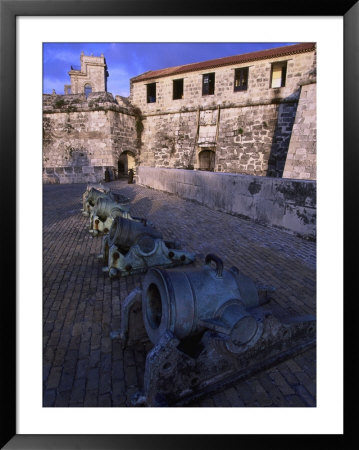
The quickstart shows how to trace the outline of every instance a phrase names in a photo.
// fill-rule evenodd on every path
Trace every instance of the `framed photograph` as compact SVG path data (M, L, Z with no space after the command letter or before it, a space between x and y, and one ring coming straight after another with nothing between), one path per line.
M184 1L174 9L162 1L94 1L69 3L65 1L22 2L1 0L1 176L7 212L3 227L4 256L3 285L7 287L3 302L3 372L6 377L1 401L5 412L1 444L8 448L216 448L272 441L287 446L293 437L306 442L313 437L344 438L343 365L343 287L349 280L343 277L343 212L348 203L358 158L353 150L358 137L358 3L348 1L336 6L301 4L255 2L234 7L228 3L205 6ZM318 221L308 216L309 203L294 213L304 227L298 231L293 219L280 226L308 243L298 252L301 266L275 268L274 280L292 272L289 296L296 285L299 295L282 301L289 315L294 311L311 314L305 295L316 295L317 329L317 357L314 365L303 358L297 391L279 371L262 392L255 382L245 385L237 403L225 395L215 400L185 402L162 394L153 399L148 377L143 399L135 381L127 380L126 400L120 398L114 403L112 396L121 391L121 378L113 377L113 368L106 358L113 351L122 352L136 374L137 356L145 370L145 357L116 347L116 324L124 323L119 308L114 321L96 291L100 288L93 280L97 268L83 275L79 284L65 268L52 266L55 236L58 262L75 261L72 250L87 245L91 258L97 250L93 237L74 240L70 246L65 242L74 232L66 221L77 208L77 201L67 202L57 187L66 185L67 195L81 196L77 183L100 183L114 187L133 169L136 181L158 190L166 172L152 174L153 185L144 183L152 162L146 151L152 146L159 149L153 158L170 167L208 178L212 172L235 172L267 178L312 180L318 208ZM311 121L318 147L317 158L313 164L282 164L280 148L290 153L290 137L298 132L298 142L302 142L300 123ZM173 334L157 336L166 312L156 303L159 293L153 280L148 282L148 305L146 329L152 344L178 338ZM224 329L236 314L245 314L231 306L230 319L210 319L195 317L208 332L205 339L221 337L228 352L237 352L238 339L229 344ZM100 285L104 293L121 288L127 297L112 293L112 309L117 301L128 302L141 277L137 274ZM269 155L263 154L265 165L248 158L249 146L268 136L276 143ZM157 200L149 195L137 198L134 209L121 212L141 224L138 214L146 213ZM214 254L218 248L206 241L199 252L216 274L222 276L222 263ZM201 57L161 65L160 53L190 54L190 46L204 49ZM158 66L131 61L135 69L109 63L110 47L119 60L146 53L147 60L157 61ZM233 140L237 146L232 152L242 162L238 167L215 151L220 138L229 148ZM186 358L197 358L198 342L186 339L177 344ZM233 95L246 99L243 117L234 124L230 109L236 107ZM259 101L252 80L262 80L273 99ZM55 74L55 53L69 68L68 82ZM96 223L90 210L92 236L109 227L99 212ZM73 373L85 371L86 396L80 382L76 395L73 387ZM92 367L82 366L80 353L87 351L81 341L92 348ZM307 74L298 97L289 88L303 71ZM60 296L78 301L78 310L55 305ZM45 314L63 315L63 321L43 320L45 299L53 299ZM182 100L198 91L203 100L199 108ZM240 265L240 272L256 275L257 268L248 261ZM115 162L106 159L107 134L111 134L112 155L116 153ZM313 86L317 91L317 112L310 114L310 102ZM86 324L91 335L98 327L98 341L84 340ZM176 133L165 132L172 113L176 118ZM260 102L261 131L251 115ZM43 339L52 339L47 349L50 365L43 359ZM262 187L259 182L247 186L252 198ZM230 60L233 55L258 53L255 58ZM131 198L130 178L119 192ZM317 259L317 268L310 275L305 263ZM170 380L170 363L165 363L160 372ZM284 256L292 251L289 240L280 247ZM222 96L221 107L210 101L218 91ZM186 147L187 136L196 142L192 154ZM254 306L248 303L245 320L261 320L247 312ZM108 370L115 383L107 382L100 372ZM86 114L101 125L82 123ZM166 241L173 259L178 247ZM59 345L68 320L68 339ZM304 143L293 146L302 159ZM75 284L67 294L62 280ZM245 400L247 387L257 400ZM108 264L109 274L114 277L117 258L112 267ZM353 226L355 219L347 217L346 228ZM268 296L268 286L260 288L261 295ZM201 377L192 377L188 383L200 383ZM49 285L43 277L44 266L48 271ZM80 259L75 262L77 271L83 270ZM246 44L246 50L234 50L235 46ZM121 87L118 80L127 80L128 87ZM128 50L130 46L141 46L141 51ZM273 111L282 122L271 120ZM290 307L293 300L304 307ZM231 251L223 260L232 262ZM293 373L301 367L292 362ZM238 156L239 143L245 157ZM243 219L243 209L234 212ZM162 99L169 94L171 105ZM215 360L217 352L207 350ZM348 304L347 314L355 315ZM224 357L216 362L225 365Z

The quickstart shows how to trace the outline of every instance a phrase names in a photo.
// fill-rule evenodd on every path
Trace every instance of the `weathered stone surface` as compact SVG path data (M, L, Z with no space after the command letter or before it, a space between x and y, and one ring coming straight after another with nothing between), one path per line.
M123 113L117 105L111 94L104 93L103 97L88 96L88 102L84 99L82 110L70 105L74 96L63 96L64 104L59 111L55 105L44 108L43 121L44 125L43 142L43 165L47 169L42 180L46 183L70 183L99 182L104 180L104 173L107 166L112 176L118 168L118 161L122 152L129 152L136 158L138 154L138 149L136 145L135 118L129 111ZM91 106L91 98L99 101L95 106ZM56 173L52 172L56 167Z
M71 82L71 86L68 88L73 94L84 93L86 85L90 88L92 92L99 92L106 91L107 83L107 67L104 55L99 56L87 55L85 55L83 51L80 56L81 67L72 67L69 73ZM66 92L67 85L65 85L65 90Z
M138 183L145 186L175 194L183 198L195 201L208 207L253 220L264 225L278 227L307 238L316 238L316 181L294 180L236 174L215 173L199 171L146 167L142 166L138 170Z
M156 103L147 103L147 81L131 82L131 93L128 99L105 92L92 92L87 98L84 93L65 95L44 95L44 106L43 131L44 141L43 164L45 168L59 168L74 167L75 171L43 175L45 183L97 182L103 179L106 166L114 179L121 155L131 155L131 167L146 166L173 168L196 168L263 176L282 177L284 169L286 178L315 179L316 154L315 92L316 51L293 55L287 62L287 73L285 86L273 89L270 85L272 63L282 61L276 58L251 62L249 69L248 90L234 91L234 70L249 64L232 65L210 69L215 73L215 90L213 95L202 95L202 71L183 73L184 90L182 99L173 100L173 77L168 76L153 80L156 85ZM93 166L102 167L104 171L94 170ZM103 76L104 69L97 60ZM298 100L301 107L297 113ZM291 147L287 158L289 143Z
M302 87L295 121L288 150L288 154L284 170L283 177L297 179L316 179L316 84L309 84Z
M288 62L285 88L270 89L271 66L273 62L283 61L283 58L276 58L254 61L250 63L236 64L211 69L207 72L215 72L215 90L214 95L202 95L202 80L203 70L188 72L183 72L183 75L177 75L176 78L184 78L184 90L182 99L173 100L173 76L167 76L152 80L157 83L157 97L155 103L147 103L146 86L150 81L131 82L131 88L130 101L141 109L145 115L188 110L194 105L199 106L203 109L216 108L218 104L237 105L244 105L274 101L280 103L282 99L298 99L300 83L315 76L316 54L312 52L293 54ZM248 90L234 92L234 69L249 66Z

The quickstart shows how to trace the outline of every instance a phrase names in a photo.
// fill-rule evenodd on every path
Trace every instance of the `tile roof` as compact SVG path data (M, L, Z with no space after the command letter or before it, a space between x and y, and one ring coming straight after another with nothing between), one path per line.
M227 65L238 64L265 59L280 57L300 53L312 51L316 49L316 43L303 43L263 50L237 55L210 60L167 68L153 71L146 72L131 79L132 82L138 82L167 76L171 76L199 70L210 69Z

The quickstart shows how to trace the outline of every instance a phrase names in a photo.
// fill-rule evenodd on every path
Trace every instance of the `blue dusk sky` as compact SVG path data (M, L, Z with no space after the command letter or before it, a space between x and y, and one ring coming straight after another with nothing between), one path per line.
M70 84L70 78L68 74L71 65L80 66L80 55L82 51L87 55L99 56L103 54L105 56L109 74L107 90L114 95L129 96L130 78L151 70L156 70L186 64L193 63L260 50L289 45L294 43L281 42L283 43L43 43L43 92L51 94L54 88L57 94L64 94L64 84Z

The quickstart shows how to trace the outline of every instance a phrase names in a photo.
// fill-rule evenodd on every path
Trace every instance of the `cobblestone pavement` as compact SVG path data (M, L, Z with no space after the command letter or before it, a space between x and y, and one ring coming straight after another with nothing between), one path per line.
M142 387L146 348L128 347L123 350L119 340L110 338L110 332L119 329L121 303L135 287L141 287L143 275L139 274L123 278L110 279L102 270L102 265L96 257L100 251L102 237L92 237L88 230L88 218L81 215L81 198L86 185L44 185L43 192L43 378L44 385L43 406L87 407L94 406L130 406L130 397ZM131 214L149 219L163 234L165 240L180 240L183 249L194 252L202 265L206 253L215 253L223 259L226 268L236 266L254 281L272 285L276 288L271 306L283 309L290 315L315 314L316 270L316 243L303 240L279 230L269 228L184 200L172 195L120 181L107 184L113 189L131 199ZM313 348L243 381L192 402L188 406L311 407L316 406L316 352Z

